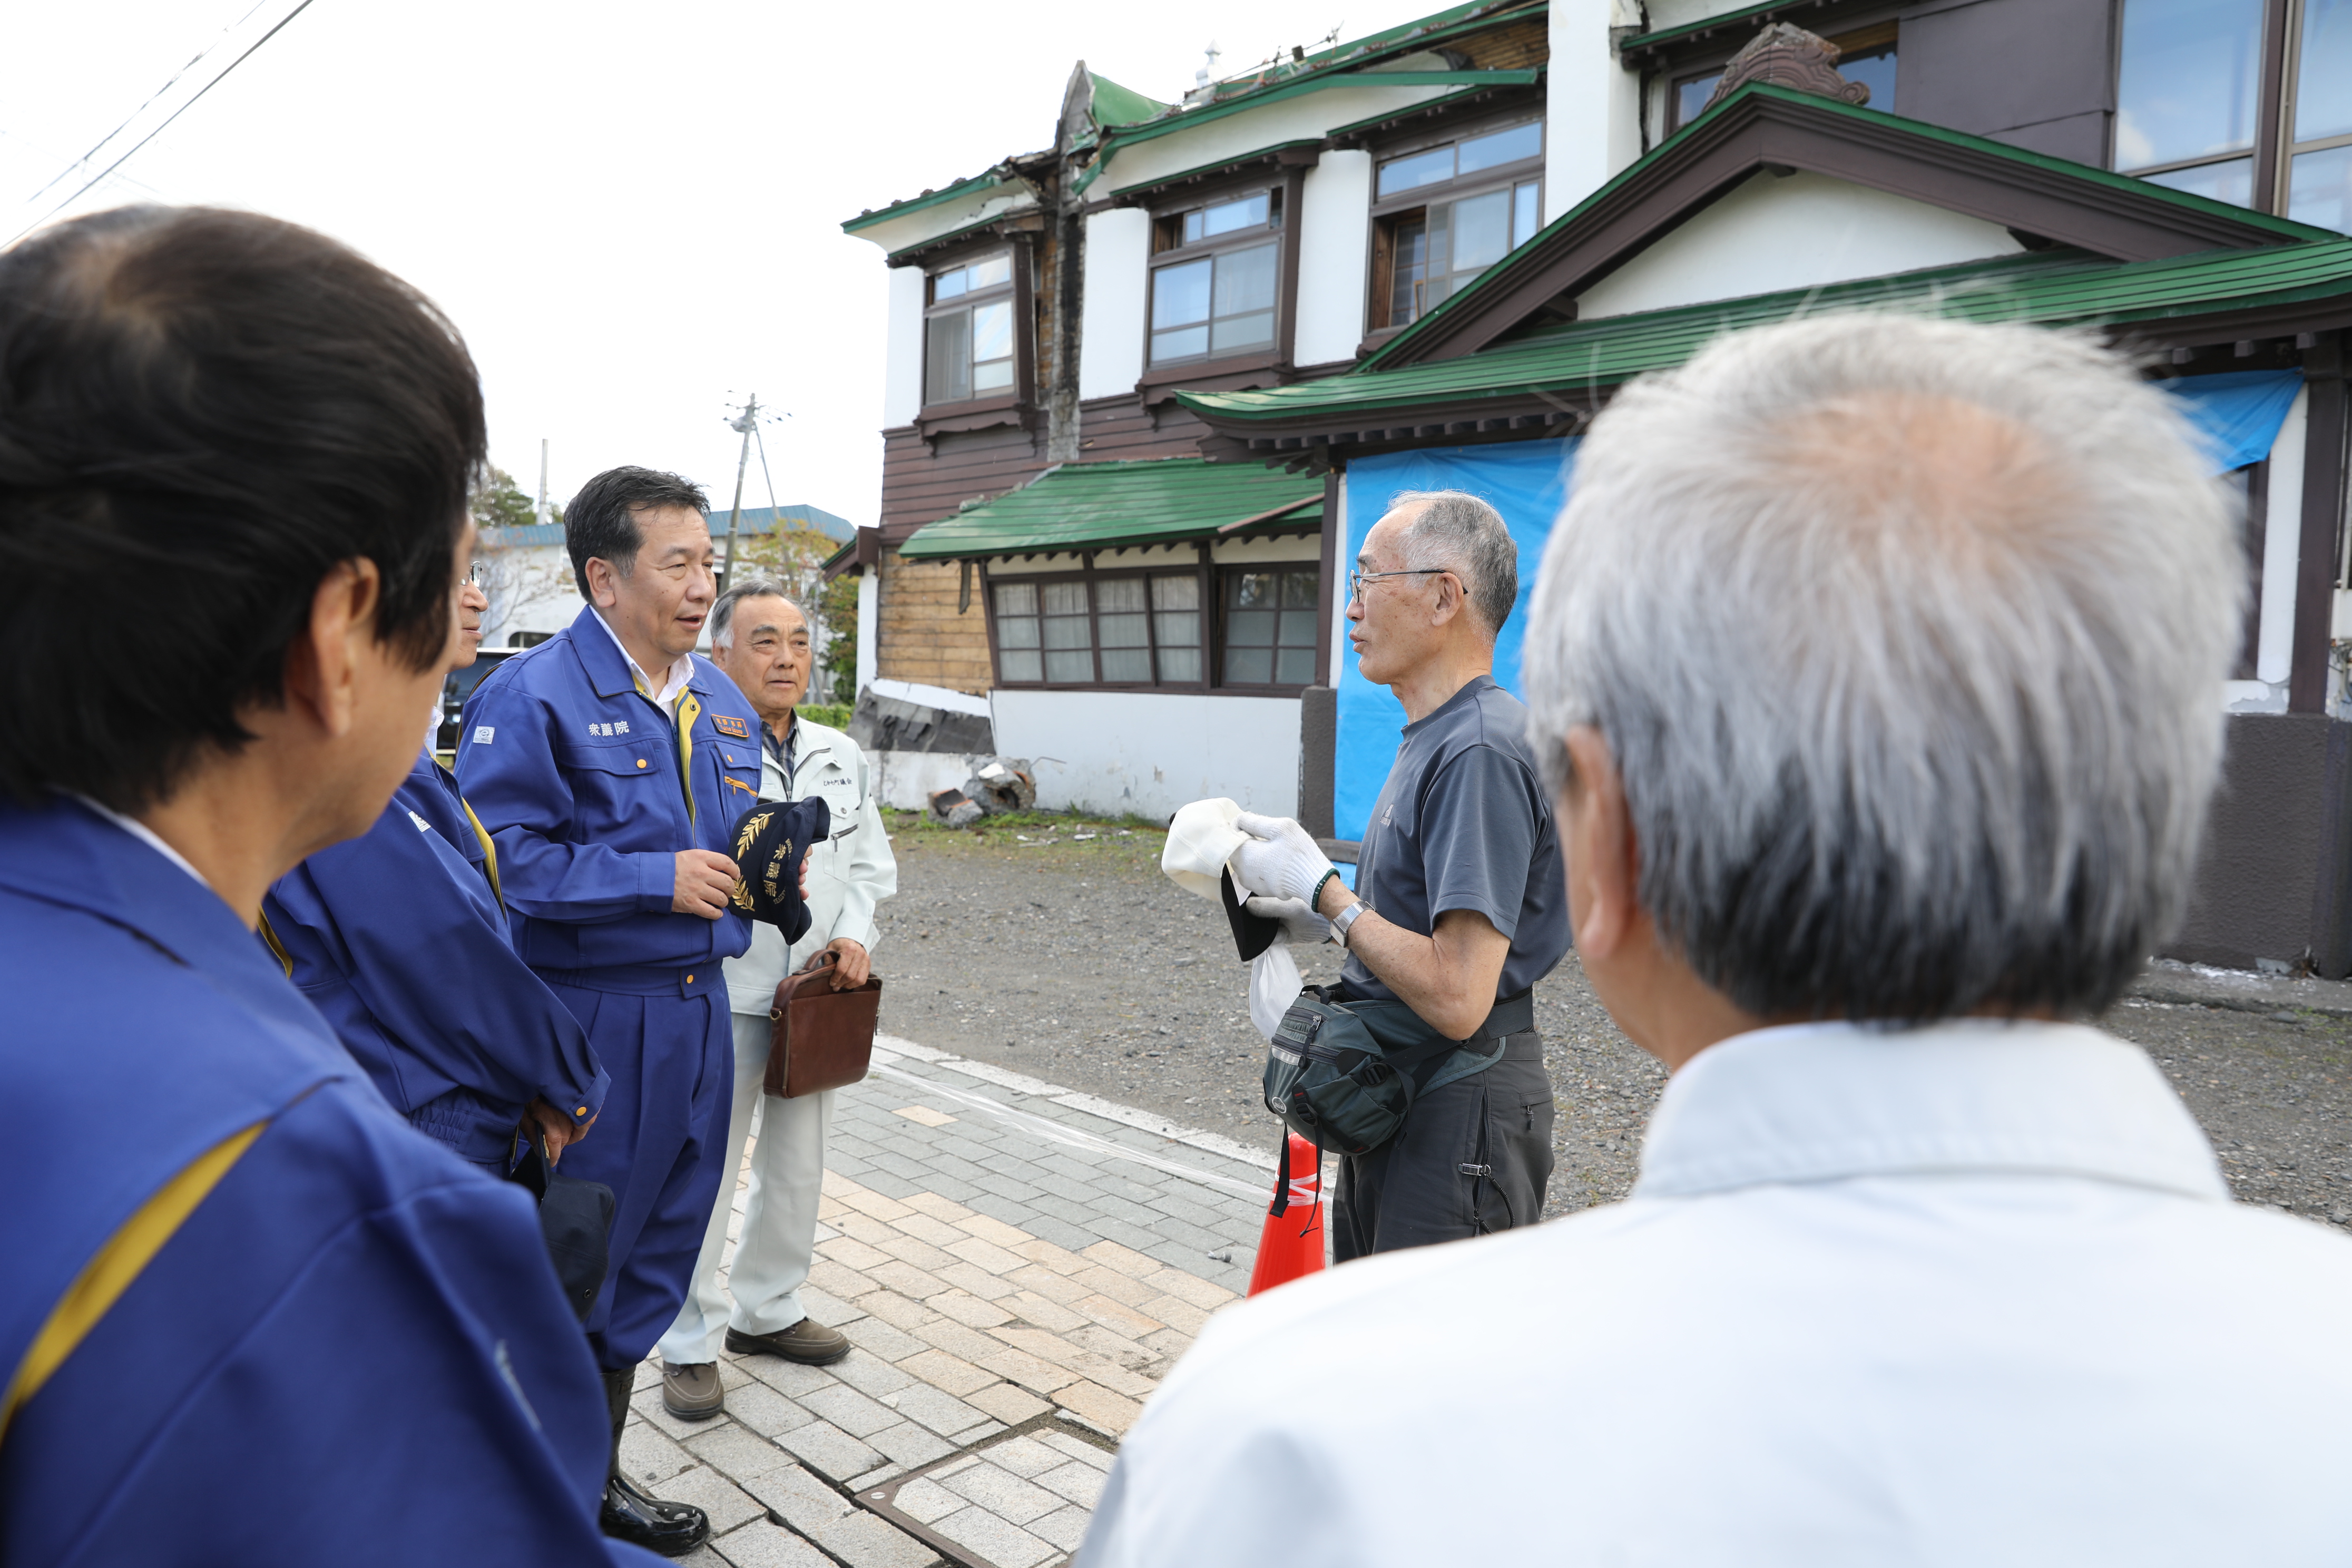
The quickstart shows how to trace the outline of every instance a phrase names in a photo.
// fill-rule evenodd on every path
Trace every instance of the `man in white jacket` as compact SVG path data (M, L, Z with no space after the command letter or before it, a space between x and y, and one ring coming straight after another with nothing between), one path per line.
M724 1180L709 1225L691 1289L677 1321L660 1342L666 1408L682 1420L715 1416L724 1406L715 1363L720 1338L730 1353L766 1353L813 1365L838 1361L851 1349L844 1334L808 1317L798 1298L812 1261L822 1176L835 1090L788 1100L762 1094L774 991L782 979L828 948L839 956L835 988L861 985L869 975L876 907L897 891L897 872L862 750L844 733L797 715L814 661L808 618L774 581L754 577L730 585L711 611L713 661L741 688L762 720L761 800L824 798L832 810L831 837L809 850L806 890L812 925L799 942L788 944L777 928L758 923L750 952L725 963L736 1063ZM734 1181L757 1111L758 1133L746 1215L727 1287L734 1300L731 1313L719 1277Z

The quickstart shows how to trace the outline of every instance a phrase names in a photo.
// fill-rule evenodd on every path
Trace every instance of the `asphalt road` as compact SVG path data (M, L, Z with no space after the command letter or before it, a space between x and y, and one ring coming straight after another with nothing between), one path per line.
M1219 909L1178 889L1158 871L1159 833L1069 822L960 834L896 820L901 892L881 909L877 965L885 981L884 1031L1160 1113L1193 1126L1273 1147L1276 1124L1258 1101L1265 1046L1247 1018L1246 976ZM2311 1013L2264 1015L2127 1000L2103 1025L2149 1049L2214 1141L2238 1197L2352 1227L2352 1022ZM1549 1215L1622 1197L1635 1175L1641 1134L1665 1075L1618 1031L1591 994L1573 955L1538 989L1538 1016L1559 1110ZM1311 983L1336 979L1341 954L1328 946L1306 954L1301 969Z

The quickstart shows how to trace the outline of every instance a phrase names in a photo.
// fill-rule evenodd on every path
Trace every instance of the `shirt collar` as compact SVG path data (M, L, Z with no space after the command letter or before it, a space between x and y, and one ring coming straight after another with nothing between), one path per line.
M89 797L77 794L71 797L101 818L145 844L210 891L214 890L208 881L184 856L142 822L115 811Z
M629 671L644 692L666 711L671 710L678 695L688 684L695 672L691 652L680 656L667 668L664 680L657 685L648 673L640 667L598 609L592 605L590 611L593 617L619 651Z
M2083 1026L1962 1019L1910 1030L1820 1023L1763 1029L1727 1039L1699 1053L1671 1079L1645 1138L1637 1197L1682 1197L1754 1185L1874 1175L2001 1172L2082 1176L2151 1187L2224 1202L2229 1194L2208 1142L2162 1075L2140 1048Z

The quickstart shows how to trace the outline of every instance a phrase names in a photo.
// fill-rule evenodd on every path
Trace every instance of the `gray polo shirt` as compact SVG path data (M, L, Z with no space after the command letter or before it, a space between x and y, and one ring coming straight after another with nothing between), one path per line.
M1437 916L1455 909L1475 910L1511 942L1496 994L1498 1001L1527 990L1554 968L1570 946L1570 931L1558 832L1526 736L1526 707L1482 674L1433 712L1402 729L1402 742L1360 844L1355 891L1381 918L1416 933L1431 934ZM1396 995L1352 954L1342 971L1345 993L1352 997L1393 1000Z

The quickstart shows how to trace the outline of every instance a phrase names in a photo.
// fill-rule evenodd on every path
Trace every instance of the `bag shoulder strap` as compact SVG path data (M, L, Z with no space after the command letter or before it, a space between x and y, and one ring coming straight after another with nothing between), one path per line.
M92 1258L53 1308L15 1372L0 1402L0 1436L4 1436L16 1413L44 1386L268 1126L266 1120L234 1134L205 1152L171 1179L126 1220Z

